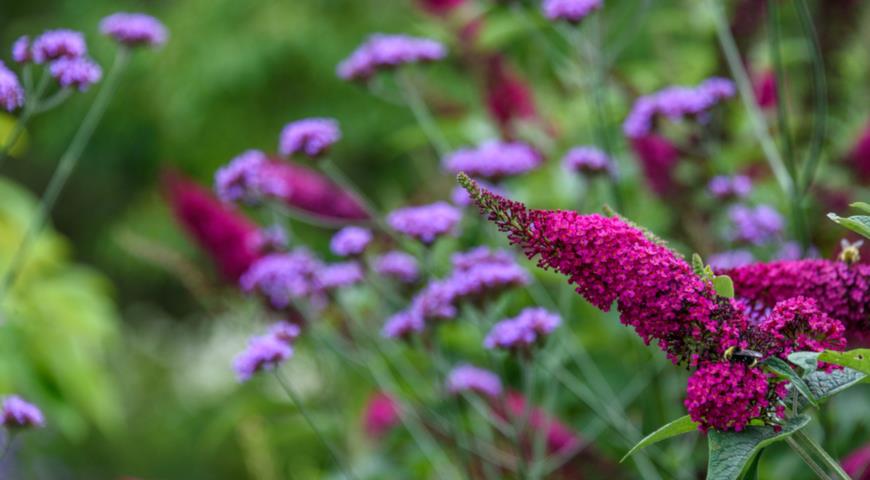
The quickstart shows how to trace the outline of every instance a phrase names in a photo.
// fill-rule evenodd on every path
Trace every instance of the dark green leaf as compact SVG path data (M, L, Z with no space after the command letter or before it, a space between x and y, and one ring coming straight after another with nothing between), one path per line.
M863 215L859 215L847 217L841 217L833 213L829 213L828 216L830 219L844 227L849 229L867 238L870 238L870 216Z
M801 352L793 352L788 357L789 361L802 369L806 373L811 373L816 371L818 366L818 358L821 352L808 352L805 351Z
M821 371L817 371L805 376L804 380L812 392L815 398L820 402L837 394L865 380L868 376L862 373L848 368L840 369L829 373Z
M767 369L779 376L789 381L793 387L797 389L813 406L818 406L813 394L808 386L803 380L791 367L787 362L777 357L771 357L761 362Z
M707 480L738 480L750 468L750 462L764 447L788 437L808 424L811 418L806 415L800 415L789 420L783 427L781 431L777 432L771 426L750 426L739 432L720 432L711 430L708 435L709 452Z
M703 278L705 277L705 266L701 256L697 252L692 255L691 261L692 267L694 272L698 277Z
M852 207L861 210L866 213L870 214L870 204L869 204L865 202L856 202L849 205Z
M669 438L694 431L698 429L699 424L693 421L687 414L663 426L644 438L633 447L620 461L620 463L636 452L648 446Z
M743 475L742 480L758 480L758 470L760 459L764 453L764 449L761 449L755 456L745 474Z
M870 349L857 349L844 352L839 352L826 350L820 354L819 361L840 365L860 372L866 375L870 375Z
M714 277L712 282L715 290L719 296L726 298L734 298L735 294L733 282L731 278L725 275L723 275Z

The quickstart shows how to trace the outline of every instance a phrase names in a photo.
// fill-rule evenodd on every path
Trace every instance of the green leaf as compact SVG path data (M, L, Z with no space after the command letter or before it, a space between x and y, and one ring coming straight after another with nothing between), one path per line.
M850 368L866 375L870 375L870 349L864 348L841 352L826 350L819 355L819 361L830 363Z
M715 290L719 296L726 298L734 298L735 294L734 285L732 279L726 275L720 275L714 277L712 281Z
M738 480L750 467L750 462L764 447L788 437L808 424L811 418L806 415L800 415L791 419L783 426L781 431L777 432L770 426L749 426L740 432L722 432L711 430L708 435L709 454L707 480Z
M870 216L863 215L859 215L847 217L841 217L833 213L829 213L828 216L831 220L869 239L870 239Z
M867 377L867 375L849 368L845 368L840 370L835 370L829 373L821 371L817 371L805 376L804 380L812 392L816 400L820 402L864 381Z
M803 380L791 367L788 363L777 357L771 357L761 362L767 369L779 376L786 379L808 400L810 404L817 407L818 405L812 392L808 386Z
M638 451L648 446L666 439L694 431L698 429L699 424L686 415L668 423L644 438L633 447L620 461L621 463Z
M691 261L692 267L695 274L702 279L705 278L705 266L701 256L697 252L692 255Z
M814 352L803 351L799 352L793 352L788 356L788 360L803 370L806 374L811 373L816 371L818 366L818 358L821 352Z
M851 207L861 210L866 213L870 213L870 204L869 204L865 202L857 202L850 204L850 206Z
M761 458L764 452L763 448L755 455L749 467L746 471L742 477L742 480L758 480L758 470Z

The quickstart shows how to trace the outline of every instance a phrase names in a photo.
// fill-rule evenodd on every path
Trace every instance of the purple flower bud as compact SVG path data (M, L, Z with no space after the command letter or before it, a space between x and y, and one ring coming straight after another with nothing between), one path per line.
M83 34L79 32L65 29L59 29L45 32L34 40L32 47L32 56L35 63L40 64L50 61L63 58L70 59L74 59L82 57L88 52Z
M568 151L563 158L563 165L567 170L588 175L607 174L612 174L614 169L611 161L607 154L594 147L583 146L576 147Z
M29 63L33 58L30 48L30 41L28 36L20 36L14 43L12 49L12 57L14 61L20 64Z
M17 395L13 395L5 398L0 411L2 415L2 425L10 429L40 427L44 427L44 418L42 413L38 407L25 401Z
M454 395L461 392L470 391L494 398L502 395L502 384L500 378L493 372L466 364L463 364L453 369L449 374L446 383L446 388L447 392Z
M270 370L276 368L279 364L288 359L293 355L293 350L291 346L272 335L254 337L250 340L246 349L237 355L234 361L234 368L240 382L244 382L248 380L255 374L264 370Z
M226 202L234 202L239 201L247 203L255 203L265 196L284 197L287 193L287 185L267 172L268 157L263 153L257 150L249 150L230 160L231 162L217 171L215 177L215 190L219 198Z
M419 272L418 263L415 257L407 253L400 251L393 251L385 254L378 258L374 264L374 271L381 275L394 278L405 283L412 283L418 278Z
M516 142L486 141L476 148L462 149L455 151L444 159L443 163L446 170L454 174L462 172L474 177L481 177L495 179L522 174L538 167L542 161L541 156L530 146L524 143Z
M445 202L437 202L429 205L402 208L393 211L387 217L387 222L391 228L403 234L417 239L426 244L431 244L439 236L453 232L461 217L461 212Z
M337 72L339 77L346 80L367 80L379 70L390 69L406 64L440 60L446 56L446 48L440 43L433 40L402 35L373 34L347 58L338 65Z
M120 13L111 14L100 21L100 32L112 38L121 44L133 47L138 46L156 46L163 45L168 37L167 29L160 21L153 17L142 13Z
M317 157L327 152L331 146L341 138L341 132L338 124L335 120L327 118L309 118L287 124L281 132L279 150L282 155L288 156L301 153L313 158Z
M0 61L0 104L6 111L11 112L23 106L25 100L24 91L19 82L17 76Z
M366 248L373 238L372 232L365 228L353 226L348 226L337 232L332 238L330 242L330 249L335 255L344 256L359 255L363 253Z
M92 85L98 82L102 77L102 70L100 66L89 59L83 58L61 58L52 62L49 67L51 75L56 79L61 87L66 88L76 88L80 91L85 91Z
M544 0L542 7L545 16L551 20L561 20L576 24L592 12L602 7L602 0Z

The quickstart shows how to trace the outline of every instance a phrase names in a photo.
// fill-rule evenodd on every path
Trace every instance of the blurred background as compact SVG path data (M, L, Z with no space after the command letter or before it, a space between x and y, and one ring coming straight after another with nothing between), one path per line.
M478 50L499 55L499 67L489 56L459 55L427 68L419 85L452 146L469 145L506 134L491 95L500 68L509 70L532 92L535 111L515 134L532 140L553 159L511 189L515 196L540 208L563 207L597 212L606 194L562 174L557 157L565 146L595 141L586 71L573 71L551 51L559 36L541 26L543 19L494 8L475 26L468 19L491 4L481 1L464 13L449 17L432 14L413 0L311 0L279 1L191 0L126 2L97 0L0 0L0 58L8 62L10 45L19 36L62 27L85 31L92 57L107 68L116 47L96 32L99 19L118 10L144 11L164 21L172 35L163 49L139 51L52 215L53 233L42 239L17 301L23 319L1 330L0 389L22 392L45 409L50 427L21 437L6 467L8 478L277 479L321 478L329 457L275 387L259 382L238 386L229 365L255 327L261 308L221 279L210 259L184 234L167 204L163 179L170 172L181 173L210 188L215 170L249 147L274 152L284 123L309 116L330 116L342 123L343 139L334 149L334 160L382 209L445 198L453 185L451 175L421 176L416 164L438 161L409 111L336 77L334 67L372 32L406 33L442 39L454 52L473 28ZM854 153L870 117L870 10L857 1L812 1L823 49L829 87L828 132L818 184L806 209L816 254L833 259L846 232L824 218L826 211L846 212L849 199L868 201L869 160ZM728 75L712 23L697 1L607 0L605 10L613 21L604 42L621 47L612 69L620 85L603 91L612 109L608 130L616 133L635 96L673 84L693 85L711 75ZM0 232L3 261L7 262L17 236L12 219L27 218L94 95L95 89L36 119L28 129L26 142L3 167L0 202L4 225ZM344 438L374 478L415 478L367 441L360 416L372 387L359 380L336 387L329 379L335 360L317 360L303 352L289 370L319 409L326 429ZM672 241L684 254L696 250L708 255L724 249L693 237L687 212L652 191L627 143L615 134L622 185L622 213ZM633 365L666 363L609 314L597 312L576 296L562 314L588 320L572 327L617 390L630 383ZM768 174L740 101L732 101L717 122L721 127L708 163L676 172L690 183L703 171L752 171L756 181L755 199L787 213L787 203ZM790 9L785 9L783 48L795 137L804 146L813 130L808 49ZM629 418L643 433L681 414L684 373L658 369L649 391L629 406ZM772 68L764 32L764 1L725 2L749 72L760 78ZM831 451L842 456L868 437L870 408L864 391L836 399L822 425L834 433ZM667 464L686 465L687 478L704 469L704 443L695 435L668 452ZM566 397L558 409L581 435L593 416ZM799 478L802 466L784 451L769 457L780 478ZM296 233L325 255L331 230L304 226ZM618 459L625 449L604 432L600 446L604 459ZM702 211L715 210L715 203L697 194L682 198ZM538 272L555 296L567 288L558 278ZM13 117L0 113L0 137L12 127ZM763 260L775 257L773 247L756 254ZM623 478L636 478L629 466Z

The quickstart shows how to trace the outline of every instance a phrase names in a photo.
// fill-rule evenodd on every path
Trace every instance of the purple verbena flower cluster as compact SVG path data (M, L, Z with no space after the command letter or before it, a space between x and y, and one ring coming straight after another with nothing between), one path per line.
M488 370L479 368L468 364L464 364L454 368L449 374L446 383L446 389L449 394L455 395L464 392L472 392L493 398L499 397L502 393L502 383L498 375Z
M781 215L772 207L768 205L759 205L753 208L743 205L735 205L727 212L734 227L732 236L735 241L756 245L762 245L778 238L784 227L784 221Z
M100 32L112 38L121 44L132 47L139 46L159 46L164 44L168 37L168 31L160 21L150 15L139 13L129 13L119 12L103 18L100 23Z
M2 416L2 425L10 429L31 428L43 427L45 423L43 415L39 408L16 395L12 395L5 398L0 409L0 416Z
M338 65L337 72L339 77L346 80L367 80L380 70L391 69L405 64L436 61L444 58L448 52L441 43L433 40L402 35L373 34L349 56Z
M84 35L80 32L64 29L50 30L45 32L34 40L31 49L31 55L32 59L35 63L40 64L64 58L69 59L76 59L85 56L87 52L87 48ZM25 58L22 48L19 44L19 58Z
M450 154L443 161L444 168L454 174L463 172L474 177L481 177L496 180L504 177L517 175L525 173L538 167L542 161L541 155L528 144L520 142L505 142L492 140L482 143L478 147L461 149Z
M270 174L267 170L269 159L263 152L256 150L249 150L234 158L225 166L217 170L215 177L215 190L219 198L226 202L233 202L256 203L266 196L283 197L288 195L288 187L281 179Z
M752 181L747 175L741 175L727 176L722 175L712 178L708 184L708 190L712 196L718 199L737 199L746 197L752 192Z
M526 308L518 316L500 321L494 325L484 340L484 346L488 349L520 350L529 348L542 340L561 324L561 319L559 315L548 311L542 308Z
M362 268L358 262L354 261L349 261L322 266L318 270L316 276L318 289L328 291L357 284L363 281L364 277L364 273Z
M733 268L744 266L753 263L755 260L753 253L751 251L742 249L737 249L710 255L706 260L708 265L716 272Z
M606 153L597 148L588 146L582 146L573 148L566 153L562 160L563 165L566 170L587 175L613 174L614 170L613 164Z
M31 62L33 58L32 52L30 48L30 39L27 35L19 37L13 44L12 49L12 58L16 63L23 64Z
M23 106L25 101L25 94L16 75L10 70L0 60L0 104L6 111L11 112Z
M248 380L255 374L261 371L274 369L293 355L292 341L288 341L283 337L273 334L253 337L249 340L248 347L235 357L233 365L240 383Z
M544 15L551 20L561 20L573 23L578 23L592 12L601 8L603 3L602 0L544 0L542 7Z
M328 151L331 146L341 138L341 133L338 122L329 118L309 118L287 124L283 129L280 136L279 151L282 155L289 156L300 153L312 158L319 157Z
M444 201L440 201L429 205L406 207L395 210L388 214L387 219L388 225L398 232L416 239L426 244L432 244L439 236L452 233L461 218L461 212Z
M267 255L255 261L248 270L241 277L239 281L242 290L249 293L255 292L266 298L272 307L280 310L289 307L295 299L307 298L319 292L318 271L322 266L307 250L298 249L287 253L278 253Z
M673 121L679 120L684 117L701 115L721 101L733 97L735 93L734 83L727 79L714 77L706 80L696 87L674 86L666 88L655 93L643 96L637 99L623 125L623 131L629 138L640 138L652 133L655 120L659 114Z
M374 263L374 271L380 275L393 278L405 283L411 283L417 280L419 273L419 267L416 258L406 252L398 251L391 251L377 258Z
M424 319L410 310L405 310L397 313L390 317L383 326L382 335L387 338L398 339L404 339L414 334L422 332L425 327L425 323Z
M102 70L100 66L87 58L82 57L80 58L61 58L54 61L49 65L49 70L53 78L57 80L59 85L64 88L76 88L80 91L85 91L92 85L100 81L102 77Z
M362 227L352 226L348 226L338 231L332 238L330 242L330 250L335 254L341 256L352 256L362 254L373 238L372 232L368 229Z

